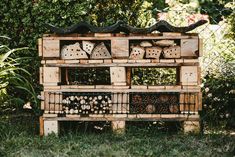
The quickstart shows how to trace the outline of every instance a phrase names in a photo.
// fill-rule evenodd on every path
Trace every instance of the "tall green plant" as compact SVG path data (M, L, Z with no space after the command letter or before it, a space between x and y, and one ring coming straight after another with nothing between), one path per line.
M6 111L10 110L15 104L24 104L27 99L32 102L36 107L37 101L36 95L34 89L28 79L31 76L29 72L23 68L21 68L21 61L29 58L24 57L18 57L16 58L14 57L16 53L21 52L28 49L29 48L22 48L10 49L8 46L4 45L0 45L0 113ZM30 96L24 100L23 101L22 97L25 94ZM20 90L20 95L15 93L16 90Z

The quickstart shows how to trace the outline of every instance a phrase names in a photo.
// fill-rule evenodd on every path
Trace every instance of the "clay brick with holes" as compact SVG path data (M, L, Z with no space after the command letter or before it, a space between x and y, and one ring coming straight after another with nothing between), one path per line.
M61 58L64 59L88 59L88 56L85 51L82 50L79 43L77 41L77 43L70 45L66 45L62 47L61 54Z

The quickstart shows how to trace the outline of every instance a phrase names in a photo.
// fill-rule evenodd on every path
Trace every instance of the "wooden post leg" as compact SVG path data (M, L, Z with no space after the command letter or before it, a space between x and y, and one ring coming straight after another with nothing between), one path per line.
M112 129L114 133L121 134L125 133L125 121L112 121Z
M39 116L39 120L40 130L40 136L44 136L44 120L42 116L40 118Z
M198 121L184 121L183 128L184 126L184 133L194 133L198 134L200 131L200 122Z
M58 135L59 129L58 121L56 120L44 120L44 135L46 136L52 133L56 133L54 134Z

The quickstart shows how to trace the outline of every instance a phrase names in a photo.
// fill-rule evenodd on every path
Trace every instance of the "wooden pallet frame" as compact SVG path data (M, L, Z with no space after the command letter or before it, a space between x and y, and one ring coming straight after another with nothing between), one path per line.
M201 81L200 75L201 69L200 69L198 57L202 56L203 52L202 48L203 44L202 39L199 39L198 34L189 33L185 34L178 33L136 34L132 34L126 35L122 34L100 33L96 34L75 34L65 35L45 34L42 38L38 39L38 48L39 56L42 57L40 72L40 84L42 84L44 88L43 92L41 92L42 97L41 106L42 110L47 111L48 105L48 92L120 92L175 92L184 93L189 92L194 93L197 95L191 99L197 99L196 104L199 112L202 108L202 96L200 87ZM68 120L71 121L75 120L78 121L112 121L112 127L115 131L120 133L124 132L125 125L125 121L155 121L159 120L168 121L184 121L184 128L185 132L195 131L198 132L200 118L197 111L195 115L165 114L167 115L151 114L142 114L136 115L123 114L101 115L89 115L89 117L82 117L78 115L69 115L65 117L60 117L56 114L49 114L45 112L40 119L40 135L47 135L52 132L59 133L59 122ZM129 58L130 52L131 41L138 41L162 40L173 40L178 42L180 47L180 58L140 59L134 60ZM88 86L76 85L61 85L61 69L66 67L110 67L111 85L92 85ZM111 45L111 59L61 59L60 51L62 46L62 41L80 42L84 40L87 41L110 41ZM131 79L131 67L177 67L177 80L178 84L173 86L132 86L130 81ZM183 99L182 93L179 99ZM59 100L61 98L55 98Z

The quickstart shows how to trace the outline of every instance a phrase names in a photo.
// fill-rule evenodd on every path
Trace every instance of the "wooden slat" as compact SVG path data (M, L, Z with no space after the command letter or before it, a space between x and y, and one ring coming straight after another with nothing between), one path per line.
M42 116L39 117L40 133L40 136L44 136L44 120Z
M43 47L42 42L43 44L42 39L43 38L39 38L38 41L38 51L39 57L43 56Z
M203 55L203 39L199 39L199 57L202 57Z

